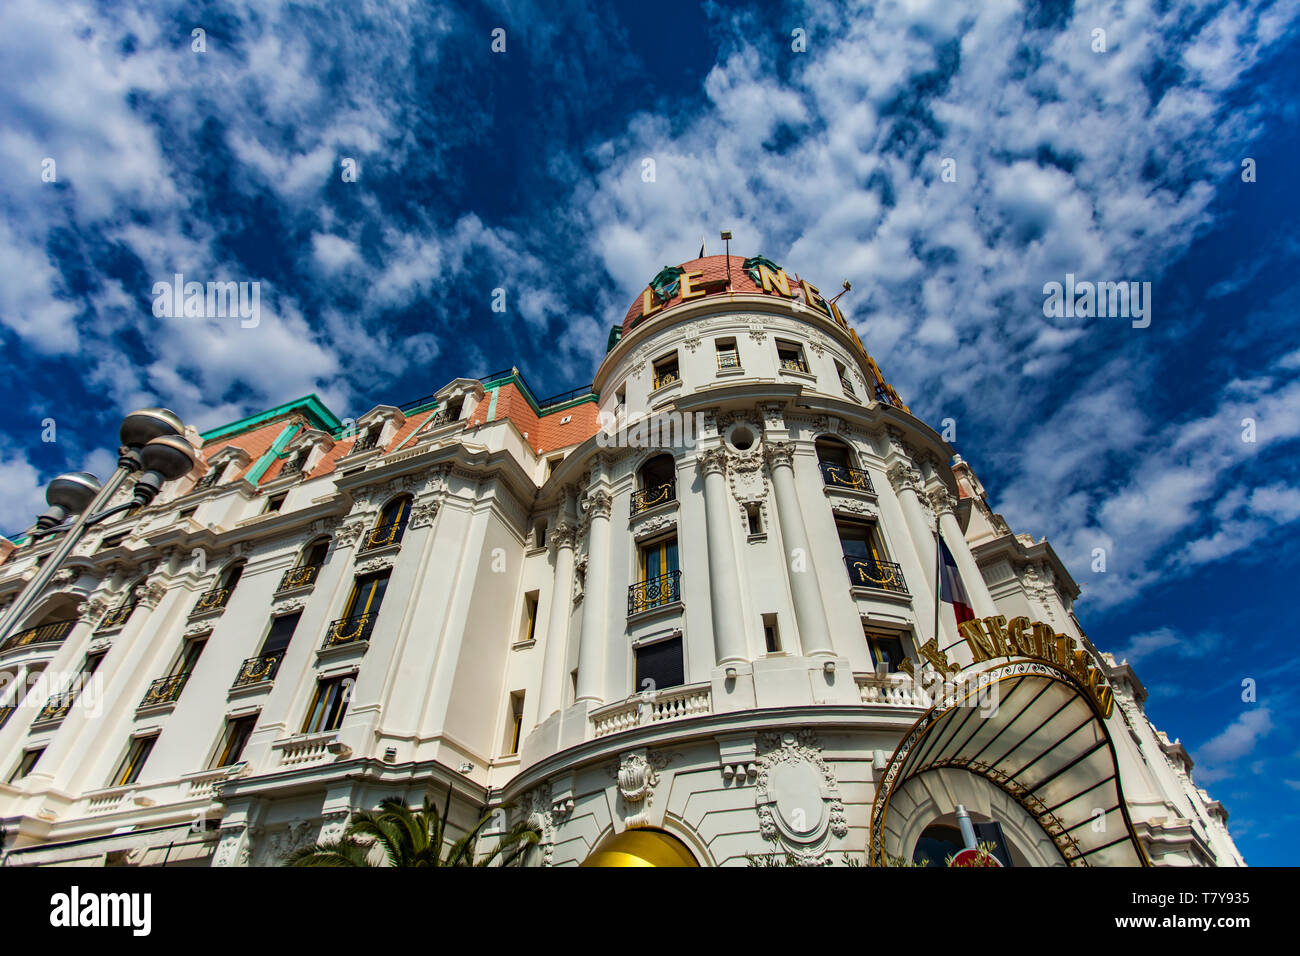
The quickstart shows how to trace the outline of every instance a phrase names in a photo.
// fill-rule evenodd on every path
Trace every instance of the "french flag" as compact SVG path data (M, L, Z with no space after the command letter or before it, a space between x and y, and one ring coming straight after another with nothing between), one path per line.
M975 618L967 593L962 585L954 557L940 534L938 539L940 563L939 572L940 597L941 601L951 604L958 624Z

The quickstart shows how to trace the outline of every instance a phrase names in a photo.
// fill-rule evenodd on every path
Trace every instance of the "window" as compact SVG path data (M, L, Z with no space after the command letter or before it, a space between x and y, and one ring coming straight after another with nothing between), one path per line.
M776 343L780 369L805 373L809 371L804 355L802 347L795 343L778 340Z
M33 769L43 753L45 748L39 748L25 751L17 766L10 776L7 782L11 784L26 777Z
M307 567L317 567L323 564L328 553L331 539L327 537L322 537L312 542L301 558L300 566Z
M513 755L518 753L523 721L525 695L523 690L510 694L510 714L507 732L505 755Z
M615 394L615 416L618 417L622 415L625 409L626 403L626 384L619 386Z
M103 538L97 550L104 551L118 546L124 542L131 532L127 531L114 534Z
M533 591L526 594L524 600L524 625L520 642L532 642L535 638L535 629L539 598L539 591Z
M873 667L878 671L883 665L886 672L893 673L900 671L900 663L906 656L900 636L883 633L866 632Z
M676 536L669 536L641 546L639 553L639 583L632 587L629 602L629 614L680 601L680 573L678 567L678 550Z
M136 782L157 740L157 734L133 738L128 748L127 752L110 785L114 787L128 785Z
M715 340L717 366L719 371L736 370L741 369L735 338Z
M453 422L461 420L464 400L463 396L447 402L445 410L448 422Z
M226 726L209 769L231 766L240 762L243 751L255 727L258 715L253 714L236 718L227 718Z
M765 646L767 654L774 654L781 652L781 646L776 614L764 614L762 618Z
M195 514L197 510L197 506L192 506L181 510L178 516L179 520L187 520Z
M680 380L679 366L677 353L675 351L669 355L654 361L652 389L657 390Z
M536 521L534 525L534 547L541 548L546 546L548 522L544 517Z
M180 652L167 676L174 677L191 674L206 644L206 638L186 640Z
M856 397L856 393L846 368L841 362L835 361L835 366L840 383L845 394L851 397Z
M345 607L346 612L345 617L359 617L365 615L374 616L378 614L385 594L391 571L386 570L376 574L357 577Z
M365 539L363 550L395 544L401 541L409 515L412 498L408 496L402 496L392 500L385 505L374 528Z
M636 691L657 690L681 685L685 683L682 650L682 640L679 636L638 647L635 652L635 671Z
M665 454L655 456L642 465L638 473L639 490L633 494L630 512L634 515L655 506L676 500L675 490L676 462L672 455Z
M325 732L337 730L341 725L355 680L355 675L347 675L319 681L310 704L302 730L304 734Z
M888 561L874 523L837 518L836 525L846 565L853 585L907 593L907 588L898 565Z
M220 580L220 587L230 593L236 587L240 580L245 566L243 561L231 565L224 571Z
M281 654L288 648L301 617L301 611L276 617L272 620L270 628L259 653L260 658L277 654Z
M874 493L874 487L867 473L855 467L854 457L851 449L846 443L837 438L827 436L816 439L815 447L824 484L838 488L844 488Z
M287 493L281 493L272 496L268 501L266 506L265 513L274 513L280 511L287 497Z
M762 535L763 531L761 509L759 505L755 503L751 503L746 506L746 511L749 536Z

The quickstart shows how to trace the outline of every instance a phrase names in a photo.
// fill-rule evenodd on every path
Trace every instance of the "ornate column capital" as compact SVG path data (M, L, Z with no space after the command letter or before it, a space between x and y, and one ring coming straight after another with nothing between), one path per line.
M958 501L944 488L929 491L927 496L932 510L939 516L946 514L955 514Z
M585 500L585 509L589 518L593 519L598 517L608 519L612 512L612 496L604 490L595 490L587 493Z
M924 494L921 483L921 474L911 465L900 461L895 463L888 469L887 476L896 494L909 490L913 492L919 497Z
M562 522L555 527L550 535L551 540L554 544L557 550L564 548L572 549L575 546L577 538L577 529L571 524Z
M795 443L790 441L767 443L764 448L764 455L770 468L774 468L778 466L785 466L793 468L793 459L795 451Z
M702 474L706 477L714 473L725 474L727 458L725 450L719 447L702 450L697 457L697 466Z

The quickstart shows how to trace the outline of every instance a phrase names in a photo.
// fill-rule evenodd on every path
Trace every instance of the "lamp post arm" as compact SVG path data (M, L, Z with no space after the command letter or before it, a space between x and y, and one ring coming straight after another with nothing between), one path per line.
M47 586L80 539L91 518L110 500L130 474L139 468L120 464L113 475L104 485L89 506L76 517L63 539L54 550L45 564L15 599L0 621L0 644L6 639L44 592Z

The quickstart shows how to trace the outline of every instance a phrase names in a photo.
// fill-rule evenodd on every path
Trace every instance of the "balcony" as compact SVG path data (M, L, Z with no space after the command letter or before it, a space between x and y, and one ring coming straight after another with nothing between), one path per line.
M591 714L592 738L598 738L655 723L711 713L711 684L703 683L663 689L652 693L639 694L628 700L595 710Z
M656 369L653 376L652 383L652 390L658 390L669 385L672 385L680 380L680 375L677 367Z
M377 614L364 614L337 620L331 623L321 650L327 650L338 647L363 643L368 641L376 620Z
M636 515L656 506L676 500L675 487L675 481L670 481L665 483L645 488L633 493L631 500L631 515Z
M77 622L76 620L59 620L35 626L16 633L10 636L0 648L0 653L21 647L48 644L57 644L63 641Z
M401 521L397 521L378 526L366 534L362 541L359 553L375 550L400 543L403 535L405 524Z
M242 664L232 687L237 688L273 682L283 657L284 651L250 658L245 660Z
M123 627L127 622L138 602L133 600L125 603L107 612L96 628L96 632L101 632Z
M52 695L46 702L35 719L35 723L46 721L60 720L65 717L78 696L75 690L63 693Z
M856 398L856 392L851 381L846 376L840 376L840 382L843 390L846 395L851 397Z
M285 572L277 589L276 594L288 591L311 586L315 584L322 565L315 564L295 567L290 569Z
M141 709L175 703L179 697L190 676L190 671L178 674L156 680L152 683L138 706Z
M629 587L628 598L628 616L656 608L678 603L681 599L680 583L681 571L672 571L660 576L640 582Z
M879 561L873 558L862 558L844 554L844 561L853 586L877 589L905 595L910 595L899 565L893 562Z
M717 366L719 371L734 370L740 370L741 366L738 354L734 351L719 351L717 354Z
M231 593L231 588L216 588L202 594L190 614L191 619L209 613L219 611L225 608Z
M372 449L376 447L378 443L378 435L377 430L373 430L358 438L353 444L348 454L353 454Z
M855 673L854 678L863 704L913 709L919 712L924 711L931 703L923 689L910 678L900 673L885 675L878 675L874 673Z
M875 495L875 489L867 472L844 465L822 461L820 467L824 484L830 487L864 492Z

